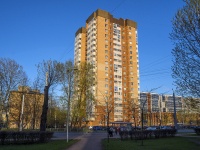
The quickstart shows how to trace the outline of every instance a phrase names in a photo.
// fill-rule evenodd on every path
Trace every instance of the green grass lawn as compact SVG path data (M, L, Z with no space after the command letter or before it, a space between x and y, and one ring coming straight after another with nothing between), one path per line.
M200 142L200 138L190 138L190 141L188 138L180 137L174 137L170 138L165 138L155 139L143 140L143 146L141 145L142 141L140 140L134 141L136 140L128 140L120 141L120 139L110 139L110 141L108 144L107 139L103 140L103 146L104 150L143 150L200 150L200 145L198 145L192 142L193 140L198 141Z
M47 143L38 144L24 145L3 145L5 146L0 145L0 150L67 150L65 149L78 141L79 140L69 140L68 144L66 141L67 140L54 140L56 141L51 141Z

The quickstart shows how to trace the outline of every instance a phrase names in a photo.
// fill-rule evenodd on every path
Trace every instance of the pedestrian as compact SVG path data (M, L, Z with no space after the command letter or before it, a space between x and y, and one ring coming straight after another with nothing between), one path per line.
M115 128L115 134L117 135L118 134L118 130L116 126Z
M111 126L109 129L109 136L112 137L113 137L113 130Z

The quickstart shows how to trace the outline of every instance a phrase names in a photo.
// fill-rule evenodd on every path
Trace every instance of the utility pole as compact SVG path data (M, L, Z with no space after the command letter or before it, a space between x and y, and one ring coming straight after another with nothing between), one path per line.
M48 73L46 73L46 85L44 89L44 100L43 109L41 117L40 127L40 131L46 131L46 127L47 117L48 103L48 92L49 88L48 79Z
M162 95L162 96L160 100L159 113L159 122L160 120L159 126L163 125L162 124L162 106L163 94Z
M144 122L143 118L143 114L144 104L145 104L144 102L142 109L141 119L142 123L142 129L141 127L142 131L142 141L141 145L143 146L144 145L143 142L143 120Z
M20 124L19 131L22 131L23 129L23 119L24 105L24 94L23 92L22 99L22 104L21 109L20 120Z
M56 110L55 113L55 130L57 128L56 123Z
M69 88L70 84L68 87L68 101L67 114L67 122L66 126L67 130L67 144L69 140L69 128L70 114L70 86Z
M173 90L173 97L174 111L174 125L176 130L177 128L177 122L176 111L176 107L175 98L175 94Z

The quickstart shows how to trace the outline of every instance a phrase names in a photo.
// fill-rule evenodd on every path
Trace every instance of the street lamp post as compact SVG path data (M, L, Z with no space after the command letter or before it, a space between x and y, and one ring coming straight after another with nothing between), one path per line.
M67 130L67 143L69 140L69 124L70 118L69 120L70 114L70 94L68 93L68 101L67 114L67 122L66 126ZM68 88L68 92L71 92L70 91L69 86Z
M73 68L71 69L67 69L67 74L69 74L68 78L69 76L68 81L69 81L68 84L68 90L67 88L68 92L68 99L67 114L67 120L66 124L67 134L67 143L69 140L69 128L70 114L70 108L71 98L71 94L70 87L72 86L71 83L71 79L72 81L71 76L69 73L70 70L74 70L72 71L79 70L77 68Z
M173 97L174 111L174 125L176 130L178 128L177 123L176 109L175 96L174 90L173 92Z
M143 103L141 118L142 124L142 147L143 145L143 111L144 107L143 109L144 105Z
M23 92L22 99L22 104L21 109L20 120L20 124L19 131L22 131L23 129L23 119L24 105L24 94Z

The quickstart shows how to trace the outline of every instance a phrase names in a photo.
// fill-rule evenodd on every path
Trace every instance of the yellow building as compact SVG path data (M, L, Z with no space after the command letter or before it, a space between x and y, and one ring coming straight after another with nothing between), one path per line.
M129 121L133 122L133 114L129 111L129 106L134 103L134 104L138 105L139 86L139 67L138 60L137 23L131 20L127 19L116 19L108 12L98 9L90 15L86 21L86 26L78 29L75 35L75 44L74 61L75 65L79 65L81 62L85 62L93 64L94 68L95 75L95 79L97 83L92 89L96 99L96 102L93 111L93 115L90 119L90 125L106 125L106 119L108 116L108 112L110 112L109 117L109 122L118 121Z
M20 124L21 121L23 125L23 128L30 129L38 129L40 126L40 121L42 110L43 103L44 99L44 95L37 90L32 90L28 87L20 86L17 91L11 91L10 95L9 104L10 107L9 112L9 128L19 128Z

